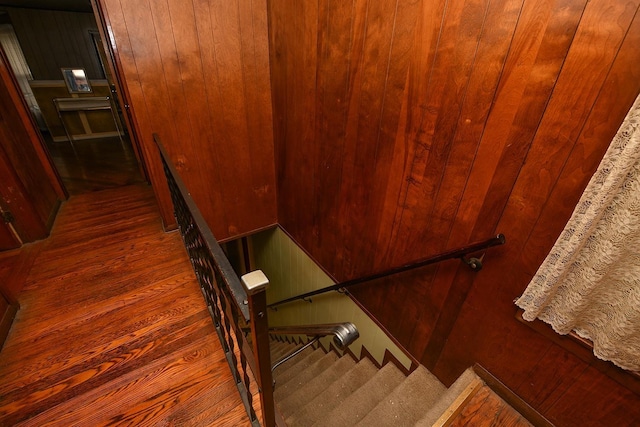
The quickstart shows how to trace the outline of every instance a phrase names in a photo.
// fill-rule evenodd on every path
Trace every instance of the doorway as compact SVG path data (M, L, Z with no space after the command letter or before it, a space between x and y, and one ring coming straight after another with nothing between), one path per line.
M68 193L72 195L147 181L136 141L129 129L127 120L124 116L115 78L111 72L110 57L104 49L90 0L62 1L22 1L0 0L0 25L11 25L17 45L8 49L9 62L18 81L51 160ZM87 80L80 86L71 86L63 74L69 70L82 70ZM8 46L5 37L2 46Z

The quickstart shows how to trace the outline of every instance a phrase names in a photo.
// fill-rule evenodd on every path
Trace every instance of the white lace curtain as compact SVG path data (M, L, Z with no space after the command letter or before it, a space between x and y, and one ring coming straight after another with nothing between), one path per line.
M560 334L566 334L573 330L579 335L593 342L595 355L628 370L640 371L640 95L624 121L558 240L521 297L515 303L524 310L523 318L530 321L538 318L548 323Z

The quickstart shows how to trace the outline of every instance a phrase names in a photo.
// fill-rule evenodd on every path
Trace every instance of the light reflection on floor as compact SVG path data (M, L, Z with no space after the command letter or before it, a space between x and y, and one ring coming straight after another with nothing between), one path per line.
M139 168L137 159L130 142L126 137L121 140L115 137L81 140L75 140L72 145L69 141L54 142L45 135L45 140L54 163L69 194L78 194L126 185L144 181Z

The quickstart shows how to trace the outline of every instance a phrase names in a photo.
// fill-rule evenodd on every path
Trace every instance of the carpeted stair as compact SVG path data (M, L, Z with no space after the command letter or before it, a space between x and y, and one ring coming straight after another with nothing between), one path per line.
M357 362L349 355L340 357L332 351L327 353L321 348L308 348L300 354L278 367L274 372L276 405L288 426L365 426L369 427L384 426L432 426L476 376L472 370L468 370L448 389L432 374L425 368L421 366L407 376L391 362L379 369L367 358ZM274 362L296 349L299 345L276 341L271 342L271 357Z

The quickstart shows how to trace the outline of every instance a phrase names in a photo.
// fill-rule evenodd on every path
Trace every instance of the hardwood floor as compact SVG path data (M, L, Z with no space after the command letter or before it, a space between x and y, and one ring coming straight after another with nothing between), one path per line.
M130 141L125 135L122 142L118 137L100 138L74 141L73 145L67 141L53 142L49 136L45 135L48 148L56 168L69 194L79 194L143 182L138 163Z
M151 188L143 184L73 196L61 208L50 238L41 242L19 297L20 309L0 356L0 426L98 426L105 425L166 426L226 426L249 425L248 420L178 233L164 233ZM0 265L14 256L0 256Z
M488 386L484 385L459 409L460 412L447 424L451 427L476 426L528 427L533 426L526 419L496 394L488 387Z

